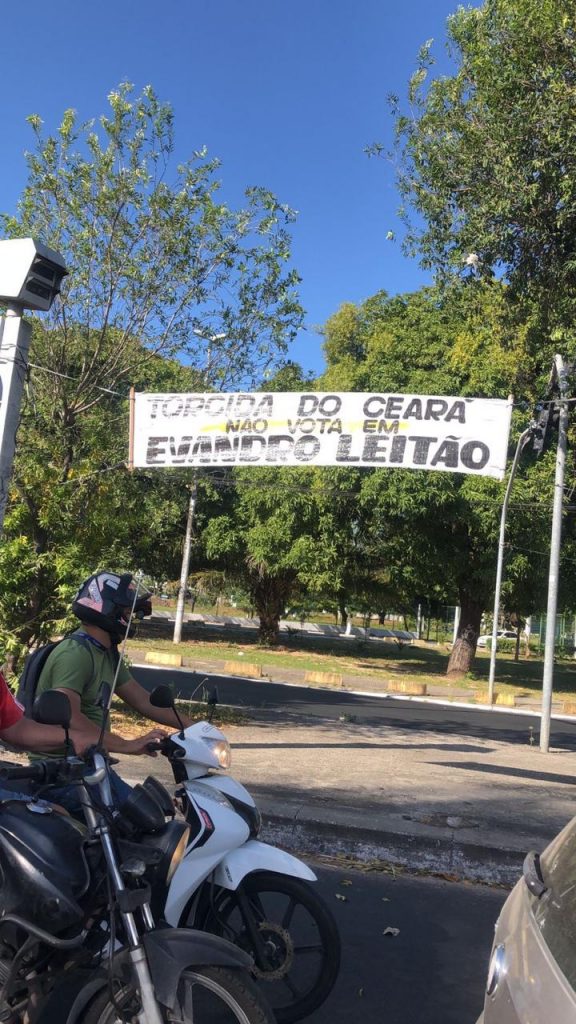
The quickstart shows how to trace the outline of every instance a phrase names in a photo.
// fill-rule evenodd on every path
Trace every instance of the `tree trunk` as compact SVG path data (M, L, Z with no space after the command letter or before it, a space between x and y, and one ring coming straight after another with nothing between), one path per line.
M266 609L258 610L257 608L259 620L258 642L264 646L276 646L279 642L279 625L280 615L270 612Z
M339 623L341 627L345 630L347 625L348 617L348 613L346 605L346 595L342 592L338 597L338 610L340 622Z
M480 631L480 626L483 609L483 605L469 595L461 592L460 597L461 614L457 637L452 649L447 669L447 676L455 679L464 677L471 669L475 655L477 642Z
M253 582L251 588L251 595L259 621L258 642L265 646L276 646L279 642L279 624L292 589L292 579L287 579L283 577L273 577L261 574Z

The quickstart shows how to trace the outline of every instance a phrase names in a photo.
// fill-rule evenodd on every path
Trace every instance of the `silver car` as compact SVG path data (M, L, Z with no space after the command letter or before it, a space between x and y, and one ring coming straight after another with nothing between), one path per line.
M576 818L574 818L541 854L529 853L524 862L523 876L507 899L497 923L489 970L484 1010L476 1024L574 1024L576 1020Z

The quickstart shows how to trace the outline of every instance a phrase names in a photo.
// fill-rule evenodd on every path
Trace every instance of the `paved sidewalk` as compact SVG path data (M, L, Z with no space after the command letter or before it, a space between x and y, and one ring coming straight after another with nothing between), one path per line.
M295 851L350 856L366 861L386 860L404 866L489 882L511 883L518 877L526 851L542 848L576 812L576 762L572 753L555 752L545 755L534 747L437 732L335 722L322 722L270 712L258 713L248 725L223 728L233 747L232 773L252 792L265 816L265 837ZM131 782L151 771L168 784L172 774L164 759L122 758L121 772Z

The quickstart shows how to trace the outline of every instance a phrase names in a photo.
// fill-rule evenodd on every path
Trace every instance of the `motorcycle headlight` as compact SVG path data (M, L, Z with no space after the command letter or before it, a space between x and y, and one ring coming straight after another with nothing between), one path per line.
M168 887L177 868L182 860L190 838L190 827L183 822L171 821L159 832L146 838L144 845L148 848L152 848L161 855L154 869L155 881L162 883Z
M220 768L225 769L230 769L232 759L230 743L225 739L217 740L211 739L210 737L203 737L203 740L217 760Z

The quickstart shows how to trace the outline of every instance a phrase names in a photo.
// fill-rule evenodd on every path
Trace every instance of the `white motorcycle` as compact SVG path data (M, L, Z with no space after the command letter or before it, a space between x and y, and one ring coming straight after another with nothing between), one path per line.
M206 720L184 729L179 719L180 732L153 746L169 758L178 787L176 794L192 835L184 857L173 877L164 910L164 918L171 926L201 929L225 937L250 953L254 960L253 975L262 986L280 1024L288 1024L308 1016L324 1002L337 979L340 963L340 937L332 914L310 883L318 880L308 866L290 854L257 839L262 818L251 796L238 781L221 773L231 766L230 746L223 733ZM171 687L158 686L149 698L156 707L172 707L178 719Z

